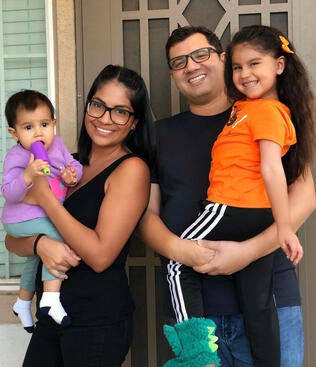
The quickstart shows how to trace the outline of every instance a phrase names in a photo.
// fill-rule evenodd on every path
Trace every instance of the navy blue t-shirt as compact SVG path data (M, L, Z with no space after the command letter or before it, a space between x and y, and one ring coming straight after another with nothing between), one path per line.
M156 126L157 136L157 158L151 181L159 184L161 193L161 205L160 214L163 221L172 232L179 235L195 220L201 208L201 203L206 197L207 189L209 185L208 177L211 160L211 149L218 135L229 118L231 109L220 114L212 116L199 116L187 111L163 120L158 121ZM213 290L204 296L205 317L219 316L240 313L233 277L229 276L211 276L205 275L209 284L208 289ZM274 274L274 288L276 300L278 307L300 305L300 297L298 283L294 267L291 262L287 260L282 250L278 250L275 255ZM163 282L166 288L167 310L168 315L172 315L167 282ZM166 264L169 259L162 258L163 268L166 272Z

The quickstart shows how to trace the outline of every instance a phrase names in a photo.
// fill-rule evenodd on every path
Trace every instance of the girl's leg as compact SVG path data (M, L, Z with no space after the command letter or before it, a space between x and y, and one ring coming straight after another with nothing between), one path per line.
M238 296L244 316L246 333L247 333L251 348L255 367L280 367L280 339L278 317L273 295L272 271L274 255L270 254L252 263L244 269L235 274Z

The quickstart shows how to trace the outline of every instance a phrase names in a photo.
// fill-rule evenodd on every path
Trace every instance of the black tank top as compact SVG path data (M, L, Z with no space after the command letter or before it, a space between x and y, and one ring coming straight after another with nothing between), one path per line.
M77 267L71 268L68 272L68 279L63 282L61 290L61 301L65 309L72 319L72 326L97 325L102 325L115 322L129 318L134 310L134 306L129 290L127 277L125 271L125 264L129 246L129 240L124 246L120 253L111 266L102 272L98 274L82 261ZM128 154L118 159L66 199L64 205L70 214L87 227L91 228L95 228L97 222L99 211L104 195L104 184L108 177L119 165L123 161L136 155L133 154ZM49 318L41 315L37 315L41 322L50 322Z

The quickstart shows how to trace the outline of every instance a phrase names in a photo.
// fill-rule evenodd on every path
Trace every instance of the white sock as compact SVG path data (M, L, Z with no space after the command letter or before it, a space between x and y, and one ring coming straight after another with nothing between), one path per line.
M30 330L34 327L33 314L32 316L31 306L32 300L23 300L18 297L17 300L13 306L13 311L20 319L24 328L30 328L29 329L25 329L30 332L33 332Z
M55 322L62 325L67 326L70 324L71 320L64 309L60 301L60 293L58 292L43 292L42 297L40 301L40 307L42 312L49 315L51 317L52 317Z

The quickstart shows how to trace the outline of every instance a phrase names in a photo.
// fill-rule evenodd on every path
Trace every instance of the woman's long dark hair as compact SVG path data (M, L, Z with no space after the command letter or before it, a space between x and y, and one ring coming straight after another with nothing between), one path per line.
M155 146L154 141L154 119L151 108L147 89L143 79L134 71L124 67L115 65L107 65L98 75L92 85L88 94L85 107L85 112L88 103L93 97L98 89L99 89L105 84L110 81L116 80L124 85L130 91L130 101L134 112L134 116L138 121L134 130L128 134L124 143L132 152L140 156L146 161L149 166L153 163ZM89 158L91 151L92 142L90 137L87 132L85 125L85 115L84 115L78 142L78 157L80 162L85 165L89 165Z
M244 99L246 97L239 92L233 83L232 54L236 45L243 43L248 43L252 45L261 52L270 53L276 58L283 56L285 57L285 68L282 74L277 76L277 92L280 101L290 108L291 114L291 118L296 130L297 140L297 144L291 146L287 153L283 158L283 164L288 183L289 184L293 183L301 174L304 174L307 165L311 163L316 143L315 130L315 104L306 69L297 55L293 44L290 42L287 47L295 53L288 53L282 47L282 43L280 36L285 36L278 30L271 27L260 25L255 25L242 28L242 30L236 33L226 50L225 79L228 97L234 100Z

